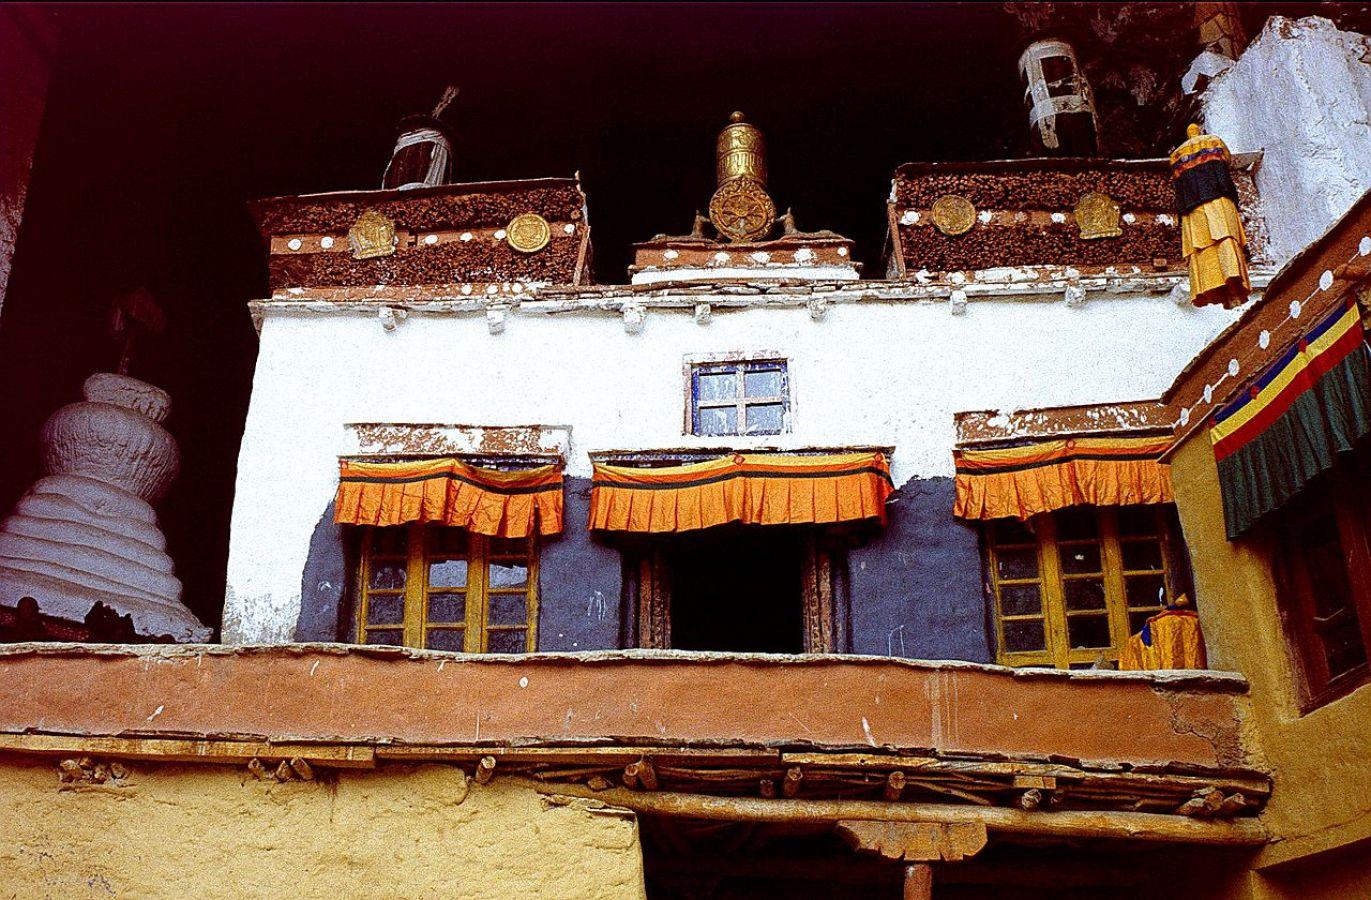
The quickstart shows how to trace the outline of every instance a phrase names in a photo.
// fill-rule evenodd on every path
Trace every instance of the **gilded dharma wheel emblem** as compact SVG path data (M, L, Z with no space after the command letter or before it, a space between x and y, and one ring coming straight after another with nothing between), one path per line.
M931 209L932 222L938 230L947 235L954 236L966 233L973 227L976 217L976 208L970 200L960 195L948 194L940 197L935 201Z
M775 221L775 206L763 186L747 178L738 178L720 185L709 202L709 220L720 234L735 242L748 241L761 237L771 229Z
M1080 230L1080 238L1084 240L1117 237L1122 235L1120 207L1112 198L1105 194L1091 191L1081 197L1074 211L1074 216Z
M506 228L507 241L512 248L523 253L534 253L546 247L550 241L551 231L549 224L542 216L532 212L526 212L515 217Z
M374 209L370 209L363 212L349 230L348 234L349 246L354 259L365 259L386 256L394 253L398 242L393 221Z

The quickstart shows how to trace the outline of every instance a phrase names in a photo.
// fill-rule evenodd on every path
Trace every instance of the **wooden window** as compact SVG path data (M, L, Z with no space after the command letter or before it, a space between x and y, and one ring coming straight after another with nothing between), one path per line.
M785 360L746 360L695 364L690 369L691 433L703 436L779 434L788 429L789 389L787 366Z
M454 651L515 653L530 652L536 648L537 596L537 550L534 539L507 540L473 534L461 529L415 524L404 526L363 529L358 618L358 642Z
M1273 529L1276 569L1280 593L1280 607L1299 677L1301 708L1306 712L1345 694L1371 678L1367 647L1371 647L1371 541L1368 537L1371 467L1363 463L1360 471L1346 463L1318 480L1300 497L1277 515Z
M1137 506L1112 508L1076 507L1034 517L1029 523L1002 519L989 524L987 538L989 578L994 597L999 661L1003 664L1085 668L1101 660L1115 663L1129 635L1140 630L1145 622L1174 598L1175 586L1170 560L1183 557L1169 506Z

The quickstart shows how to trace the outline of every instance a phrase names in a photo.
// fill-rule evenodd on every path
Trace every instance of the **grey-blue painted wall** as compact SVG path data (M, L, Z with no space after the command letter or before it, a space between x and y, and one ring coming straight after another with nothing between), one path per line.
M331 501L318 521L312 536L308 555L302 576L300 613L296 623L295 641L350 641L350 607L347 602L350 574L343 527L334 523L335 506Z
M540 553L538 649L542 651L581 651L618 648L620 643L620 607L622 588L622 565L620 552L595 542L586 526L589 519L590 479L568 477L565 481L563 534L542 543Z
M952 477L914 479L899 488L888 501L888 526L866 545L849 552L851 652L914 658L991 662L994 656L987 631L987 609L982 582L982 565L977 531L952 517L956 489Z

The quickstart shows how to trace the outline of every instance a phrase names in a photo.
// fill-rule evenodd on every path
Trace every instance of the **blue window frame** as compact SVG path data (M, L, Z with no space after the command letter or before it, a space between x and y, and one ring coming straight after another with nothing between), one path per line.
M692 434L704 436L779 434L789 429L789 388L786 360L750 360L746 361L695 364L691 370Z

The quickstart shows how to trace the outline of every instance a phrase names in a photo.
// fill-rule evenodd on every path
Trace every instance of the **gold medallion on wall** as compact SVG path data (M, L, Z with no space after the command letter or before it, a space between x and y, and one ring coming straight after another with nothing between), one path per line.
M948 194L940 197L935 201L931 209L931 218L936 228L945 235L956 236L968 232L974 225L976 218L976 208L970 200L960 195Z
M549 224L542 216L532 212L525 212L512 219L506 228L506 238L509 244L514 250L524 253L534 253L546 247L550 241L551 231Z
M761 184L746 178L737 178L721 185L710 200L709 209L710 222L719 233L734 242L755 240L769 232L775 221L775 205Z
M398 241L394 224L391 220L376 210L370 209L363 212L349 230L348 234L349 246L354 259L366 259L391 255L395 252Z
M1082 195L1074 211L1074 216L1080 230L1080 238L1084 240L1118 237L1122 235L1120 208L1118 204L1106 194L1092 191Z

